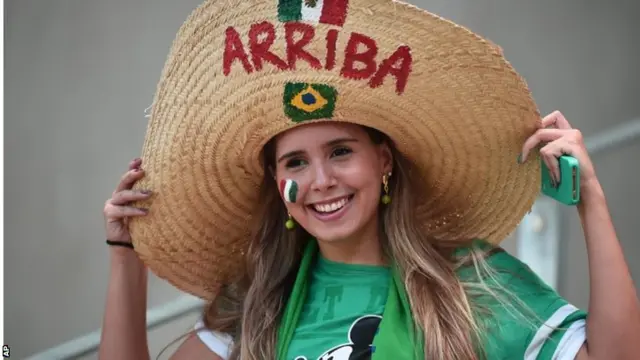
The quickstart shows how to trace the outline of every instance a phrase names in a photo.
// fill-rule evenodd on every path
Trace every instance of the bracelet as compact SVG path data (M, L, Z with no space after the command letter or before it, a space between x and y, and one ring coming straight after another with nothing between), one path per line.
M112 246L118 246L127 247L132 249L134 248L132 243L129 242L117 241L106 240L106 244Z

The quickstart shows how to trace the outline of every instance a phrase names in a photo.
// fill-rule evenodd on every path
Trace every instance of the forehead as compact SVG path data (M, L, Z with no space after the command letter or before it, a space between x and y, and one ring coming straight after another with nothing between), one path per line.
M354 138L361 141L367 137L366 131L360 126L354 124L339 122L320 122L300 126L289 130L279 135L276 139L276 152L288 151L294 148L300 148L319 145L328 142L337 138Z

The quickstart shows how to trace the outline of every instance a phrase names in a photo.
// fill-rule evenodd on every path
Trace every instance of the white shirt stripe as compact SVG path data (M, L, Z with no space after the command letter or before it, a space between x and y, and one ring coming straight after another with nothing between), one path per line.
M222 358L222 360L226 360L229 358L231 349L233 342L232 338L227 334L217 332L204 328L204 323L199 319L194 328L197 334L200 339L209 349Z
M556 360L574 360L583 344L586 342L586 321L581 319L572 324L563 336L554 354L553 359Z
M578 310L575 306L568 304L558 309L538 330L534 336L524 354L524 360L537 360L539 354L545 342L555 329L569 316ZM574 360L577 353L580 347L586 338L586 334L584 320L577 321L569 327L565 333L553 356L553 360Z

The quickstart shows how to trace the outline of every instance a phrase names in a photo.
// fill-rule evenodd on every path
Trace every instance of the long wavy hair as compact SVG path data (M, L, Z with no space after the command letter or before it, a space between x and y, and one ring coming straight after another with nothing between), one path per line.
M481 345L483 328L475 316L484 309L474 305L473 297L496 293L482 280L493 276L485 261L486 253L475 249L462 259L454 258L453 247L470 245L471 241L463 240L439 242L427 237L415 217L415 201L420 185L410 176L411 164L396 149L385 135L373 129L365 128L375 144L387 143L393 153L393 176L390 180L390 194L394 200L379 209L379 237L387 258L392 259L398 267L403 278L416 325L423 330L427 328L424 351L426 358L446 360L477 360L484 357ZM237 282L224 288L220 295L206 307L203 314L205 326L209 329L229 334L234 338L230 360L255 360L274 359L279 323L289 296L301 258L304 244L310 235L298 226L295 231L286 230L287 211L279 196L277 184L270 174L270 167L274 162L274 144L270 143L265 147L264 156L265 177L261 186L257 211L253 218L257 219L247 256L246 271ZM474 267L477 282L463 283L455 273L460 266Z

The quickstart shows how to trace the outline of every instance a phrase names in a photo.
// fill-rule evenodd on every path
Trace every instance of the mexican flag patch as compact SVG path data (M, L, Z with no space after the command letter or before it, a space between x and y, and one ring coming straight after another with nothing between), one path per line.
M348 0L280 0L278 6L278 14L279 20L283 22L296 21L301 21L315 23L320 23L338 26L343 26L346 18L348 6Z

